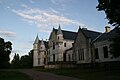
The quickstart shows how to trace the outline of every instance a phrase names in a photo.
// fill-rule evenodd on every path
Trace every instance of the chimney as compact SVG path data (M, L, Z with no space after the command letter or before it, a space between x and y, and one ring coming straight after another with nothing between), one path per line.
M107 26L106 25L105 30L106 33L110 32L110 28L111 27Z

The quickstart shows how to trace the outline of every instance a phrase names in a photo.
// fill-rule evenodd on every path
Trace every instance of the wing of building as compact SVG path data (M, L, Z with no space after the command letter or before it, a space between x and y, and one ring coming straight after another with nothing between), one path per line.
M94 51L95 57L94 55L95 62L101 63L100 62L104 63L105 62L109 62L120 61L120 57L117 58L113 57L113 56L110 52L110 44L113 42L109 39L116 38L114 37L118 34L117 31L119 29L120 31L120 28L116 28L114 28L114 29L110 31L110 27L106 27L106 32L102 34L97 38L94 40L94 45L93 43Z
M43 39L41 40L39 40L38 34L34 42L33 47L34 52L33 57L33 65L34 67L41 66L41 67L45 65L47 62L47 56L48 42L47 41L43 41Z
M47 41L39 40L39 37L37 36L34 42L33 47L34 52L33 59L33 65L34 67L39 66L44 66L48 65L48 67L55 68L56 64L58 66L59 62L61 67L61 63L71 63L75 62L75 64L80 65L84 64L88 64L88 65L92 63L105 63L109 62L120 61L120 57L116 58L113 58L113 55L110 54L110 49L109 47L112 42L108 39L114 38L117 34L117 28L115 28L112 30L110 30L110 27L106 26L105 28L105 32L103 33L95 31L89 30L86 28L79 28L78 32L75 32L63 30L61 29L60 24L58 28L58 29L53 28L53 29L50 34L49 40Z
M74 40L76 36L76 34L78 33L69 31L61 30L60 26L60 24L58 29L54 29L54 27L50 35L49 42L49 47L48 51L49 61L48 60L49 64L51 62L60 62L65 60L64 57L64 51L72 47L74 42Z
M99 32L88 30L85 28L81 28L83 29L79 28L75 41L73 51L74 51L74 55L76 63L79 64L87 63L91 63L91 57L92 59L91 54L92 50L91 52L91 47L92 45L91 44L94 39L98 37L101 33Z

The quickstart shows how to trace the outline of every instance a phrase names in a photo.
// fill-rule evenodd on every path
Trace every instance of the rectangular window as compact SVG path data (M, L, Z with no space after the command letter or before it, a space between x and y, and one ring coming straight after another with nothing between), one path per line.
M72 60L71 58L72 62L74 59L74 55L72 53Z
M70 61L71 60L70 55L69 53L68 57L68 61Z
M48 62L50 62L50 57L48 57Z
M95 51L95 59L99 59L98 48L96 48Z
M80 60L84 60L84 49L82 49L84 48L80 49Z
M40 58L38 58L38 66L40 63Z
M81 52L81 56L82 56L81 60L84 60L84 49L82 47Z
M46 64L46 58L44 58L44 64Z
M78 60L80 61L81 56L80 55L80 50L78 50Z
M84 60L84 49L82 48L83 49L79 49L78 52L78 60L81 61L79 60Z
M108 58L108 49L106 45L104 48L103 46L104 58Z
M80 60L82 60L82 49L80 49Z
M53 54L53 62L55 62L55 54Z
M55 49L55 42L53 42L53 49Z
M64 43L64 47L66 47L66 43Z

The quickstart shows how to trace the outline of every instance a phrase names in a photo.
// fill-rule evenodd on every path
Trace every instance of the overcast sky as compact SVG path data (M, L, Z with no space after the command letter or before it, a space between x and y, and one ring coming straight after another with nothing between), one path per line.
M48 39L53 27L57 29L60 23L61 28L65 30L73 31L77 32L79 27L79 26L87 28L87 29L102 32L104 32L104 28L107 24L107 19L106 21L104 12L98 12L96 9L97 4L98 4L97 0L0 0L0 37L4 38L6 42L10 40L13 44L13 51L11 55L12 57L14 54L15 53L19 53L20 55L24 55L26 54L32 49L34 40L35 40L37 34L38 34L40 39L44 39L44 40Z

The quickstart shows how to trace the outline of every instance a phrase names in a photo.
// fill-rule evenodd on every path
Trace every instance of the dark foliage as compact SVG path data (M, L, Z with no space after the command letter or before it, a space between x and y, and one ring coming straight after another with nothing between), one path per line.
M114 57L116 58L120 56L120 28L116 27L117 28L116 31L117 29L116 33L115 38L110 39L110 41L114 42L110 45L110 52L113 56Z
M3 68L9 68L10 64L9 62L10 60L9 56L12 50L12 43L10 41L6 42L5 42L3 38L0 38L0 69Z
M106 15L106 17L109 21L109 24L112 24L114 26L120 26L120 0L98 0L99 3L97 7L98 11L104 11Z
M32 68L33 64L33 50L32 50L27 54L29 55L25 55L21 57L20 62L20 68Z
M20 62L19 64L20 58L19 54L17 54L15 53L14 57L11 63L11 67L14 68L19 68Z
M28 54L28 55L21 56L21 59L18 54L15 54L13 59L11 63L11 67L14 68L32 68L33 64L33 50L31 50Z
M107 18L109 22L108 23L116 27L117 29L118 27L118 31L116 32L117 34L115 37L110 40L113 42L110 46L110 53L114 55L112 56L115 57L115 58L120 56L120 41L119 43L120 39L120 28L119 30L120 22L120 0L98 0L99 3L97 7L96 7L98 11L104 11L106 15L106 19Z

